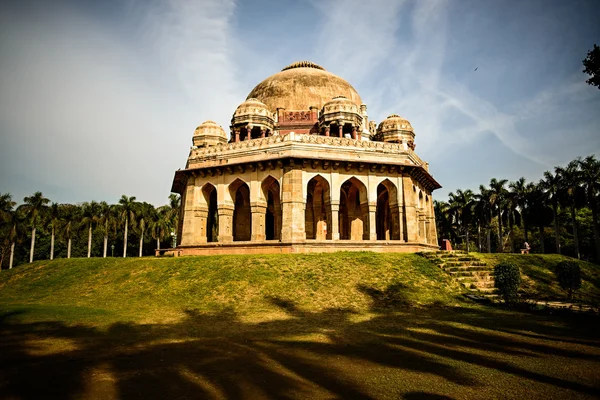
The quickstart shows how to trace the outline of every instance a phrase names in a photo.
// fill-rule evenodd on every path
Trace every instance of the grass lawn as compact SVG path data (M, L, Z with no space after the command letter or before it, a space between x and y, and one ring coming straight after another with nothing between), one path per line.
M524 297L540 300L567 300L567 293L560 288L554 273L554 268L559 262L573 259L569 257L553 254L532 254L524 255L516 254L472 253L476 256L490 265L493 266L501 262L511 262L520 268L522 276L521 292ZM579 291L574 292L574 301L580 301L598 307L600 303L600 265L579 261L581 267L582 287Z
M388 398L392 399L595 398L600 391L600 320L590 315L534 315L475 305L463 300L463 290L434 265L417 255L357 253L331 254L122 259L59 260L39 262L0 273L0 398L23 399L58 398L133 398L182 399L207 398Z

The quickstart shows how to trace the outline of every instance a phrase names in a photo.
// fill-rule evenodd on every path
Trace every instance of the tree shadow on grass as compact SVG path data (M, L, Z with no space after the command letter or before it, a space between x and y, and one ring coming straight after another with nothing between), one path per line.
M517 378L554 397L593 397L598 392L597 371L600 366L597 335L598 319L581 316L556 322L549 318L482 308L411 308L402 294L403 286L397 285L383 290L363 286L358 289L372 298L372 309L368 318L347 310L304 311L290 300L274 297L268 300L287 314L289 318L250 323L231 310L209 315L187 310L182 321L170 324L114 324L105 329L80 325L70 326L58 321L52 322L24 323L10 315L0 316L0 398L32 399L47 398L141 398L145 399L242 398L393 398L419 399L466 397L484 388L493 397L500 397ZM553 370L569 361L581 368L572 376L562 376ZM507 383L489 387L488 373Z

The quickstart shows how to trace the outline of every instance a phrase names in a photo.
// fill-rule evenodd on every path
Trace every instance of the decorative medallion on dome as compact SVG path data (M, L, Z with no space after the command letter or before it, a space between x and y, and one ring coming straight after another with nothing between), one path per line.
M310 61L299 61L291 64L283 68L281 71L283 71L296 68L313 68L322 70L326 70L323 67L317 64Z

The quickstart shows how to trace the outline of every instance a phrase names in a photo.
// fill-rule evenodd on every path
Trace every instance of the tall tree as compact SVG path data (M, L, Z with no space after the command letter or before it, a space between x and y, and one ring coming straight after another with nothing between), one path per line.
M31 242L29 263L32 263L34 254L36 231L41 222L47 207L50 202L50 200L44 197L42 192L37 191L32 196L24 197L24 203L21 207L25 214L31 226Z
M176 194L169 194L169 201L168 206L169 208L168 215L173 227L173 233L177 232L179 228L180 219L181 203L181 197ZM174 247L178 244L174 243Z
M48 210L48 214L51 231L50 260L53 260L54 256L55 240L56 231L60 226L61 221L60 208L59 204L53 202L50 206Z
M479 185L479 193L474 195L475 201L475 215L477 216L479 227L484 226L486 233L487 253L491 253L491 223L493 214L492 191L483 185ZM481 252L481 244L479 244L480 250Z
M136 200L136 196L127 197L126 195L122 195L121 199L119 201L120 211L119 213L121 221L124 223L124 238L123 257L126 257L127 251L128 228L130 221L135 221Z
M469 228L473 211L474 199L474 193L470 190L465 190L457 189L456 194L452 193L449 194L450 201L449 199L450 208L454 210L455 217L460 231L464 232L466 239L466 252L469 253L470 249Z
M99 218L100 208L99 203L93 201L89 202L82 203L82 212L81 227L87 227L88 231L88 236L87 257L90 258L91 257L92 235L93 227L97 222Z
M561 248L560 231L558 210L559 200L559 195L561 188L560 184L561 180L559 176L548 171L544 172L544 179L540 183L543 189L546 193L546 198L550 203L552 207L553 213L554 228L555 234L556 252L561 255Z
M115 205L110 205L104 201L99 203L99 215L98 224L101 228L103 235L103 258L107 258L108 240L110 232L114 232L116 230L117 216L117 209Z
M589 85L596 86L600 89L600 48L595 43L592 49L587 52L587 57L583 60L583 64L585 68L582 72L590 75L590 78L586 81Z
M143 253L143 248L144 236L146 231L150 225L152 225L156 215L154 207L148 203L144 202L138 204L136 212L137 214L137 220L136 222L137 230L140 236L139 257L142 257Z
M514 226L521 226L521 215L519 203L520 202L519 193L512 191L507 191L505 195L505 200L503 204L503 216L505 219L506 225L504 226L508 227L510 242L511 249L511 253L515 253L515 249Z
M587 204L591 211L592 215L594 238L596 253L596 262L600 264L600 230L598 218L598 198L600 194L600 162L592 155L582 160L578 159L579 166L581 171L581 178L584 186Z
M0 194L0 235L2 235L2 242L0 250L0 271L7 253L10 253L9 268L12 268L12 263L14 252L14 245L12 231L13 233L13 217L17 214L13 209L16 204L12 199L12 196L8 193Z
M497 180L496 178L492 178L490 182L490 201L492 208L496 210L497 214L498 222L498 245L497 252L503 252L503 234L502 217L502 213L506 196L507 191L505 187L508 181L505 179Z
M161 206L156 211L156 217L153 221L150 227L152 238L156 240L156 249L161 250L161 241L169 237L170 233L174 230L175 226L172 226L172 222L169 218L169 206Z
M559 167L555 167L555 173L559 178L559 193L565 204L570 210L571 221L573 233L574 249L576 257L580 259L580 252L578 230L576 216L576 210L580 201L582 193L580 184L581 182L581 175L579 169L579 165L577 161L571 161L565 168Z
M452 224L452 217L450 214L450 208L448 202L440 201L434 200L434 212L436 216L436 226L438 234L444 239L453 240L455 236L454 231Z
M71 258L72 242L72 238L73 234L77 229L77 223L79 220L80 209L78 206L70 204L63 204L60 208L61 217L63 224L62 234L65 239L67 239L67 258Z
M527 184L525 178L521 176L517 181L509 183L509 187L511 195L512 200L518 207L522 219L524 232L524 238L527 243L529 241L528 236L528 209L527 211L528 205L527 201L528 199L528 192L531 188L531 186Z

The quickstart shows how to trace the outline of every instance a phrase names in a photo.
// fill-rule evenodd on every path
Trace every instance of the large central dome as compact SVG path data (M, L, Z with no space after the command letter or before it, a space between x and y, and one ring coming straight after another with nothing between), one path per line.
M319 109L334 97L343 96L360 106L363 102L355 89L345 80L327 71L323 67L308 61L300 61L286 67L280 72L269 77L257 85L248 95L247 99L254 98L259 100L266 105L274 113L278 107L288 110L308 110L311 105Z

